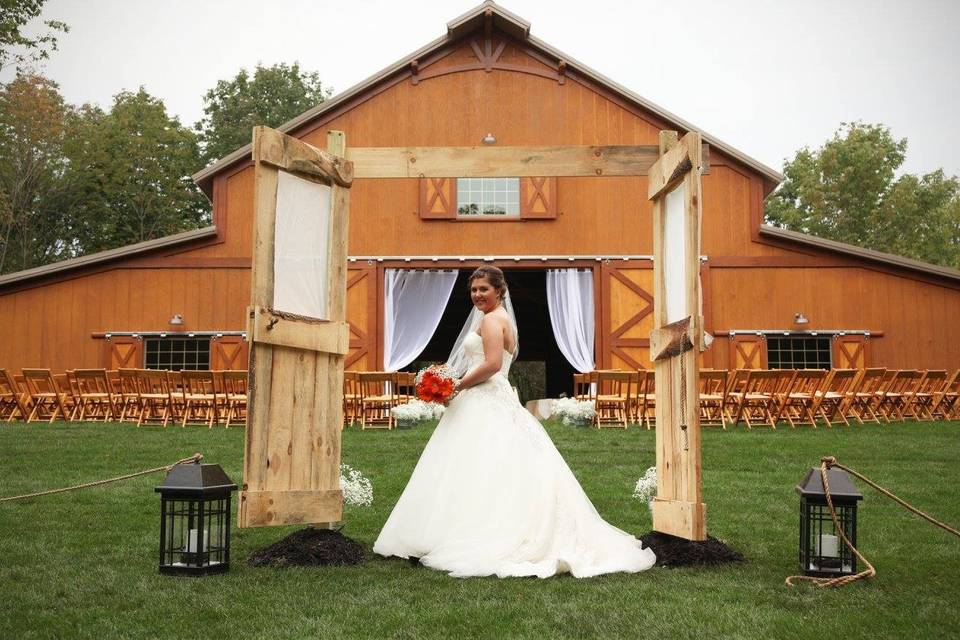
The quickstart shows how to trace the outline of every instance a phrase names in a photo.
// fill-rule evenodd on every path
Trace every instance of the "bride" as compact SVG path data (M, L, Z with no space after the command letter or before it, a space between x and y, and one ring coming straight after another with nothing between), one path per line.
M535 576L543 578L566 572L580 578L615 572L637 572L650 568L656 560L652 550L642 548L640 540L603 521L539 422L521 406L506 377L518 342L514 323L502 305L507 289L501 269L483 265L470 276L470 292L475 308L483 313L478 332L468 333L462 347L471 367L457 384L457 391L423 451L407 485L373 546L376 554L418 559L421 564L456 576Z

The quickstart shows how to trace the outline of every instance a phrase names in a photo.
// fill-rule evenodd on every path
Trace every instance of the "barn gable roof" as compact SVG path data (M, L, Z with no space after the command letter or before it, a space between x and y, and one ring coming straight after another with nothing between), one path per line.
M289 133L338 108L396 74L408 71L413 63L477 30L483 29L488 16L494 28L525 43L573 71L610 91L628 103L654 114L681 131L700 131L704 141L719 151L756 171L764 179L764 193L768 195L783 179L782 174L709 134L663 108L644 98L530 34L530 23L491 1L487 0L481 4L449 22L446 34L380 71L376 74L278 127L280 131ZM235 164L250 159L251 145L247 144L193 175L194 180L209 197L212 193L212 183L215 175Z

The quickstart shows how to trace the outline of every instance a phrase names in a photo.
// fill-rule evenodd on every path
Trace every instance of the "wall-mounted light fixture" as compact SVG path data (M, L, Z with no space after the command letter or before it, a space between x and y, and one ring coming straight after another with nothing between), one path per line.
M180 326L184 325L184 320L181 314L175 314L169 319L168 324L172 326Z
M809 324L809 319L801 312L797 312L794 317L794 324Z
M496 144L497 140L493 133L487 133L482 139L483 144L488 145Z

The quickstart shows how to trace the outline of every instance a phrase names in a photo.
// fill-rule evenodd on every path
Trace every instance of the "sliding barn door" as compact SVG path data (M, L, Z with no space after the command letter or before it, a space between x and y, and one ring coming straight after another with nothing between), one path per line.
M598 359L598 368L631 370L652 368L649 356L649 335L653 325L653 313L654 309L652 261L641 260L603 262L600 272L601 307L600 322L600 353Z
M255 193L254 240L251 305L248 310L247 333L250 343L248 423L238 524L243 527L335 522L341 519L342 497L339 482L340 444L344 360L349 346L346 303L348 185L352 182L352 165L344 160L345 148L343 133L330 132L327 153L267 127L254 128Z

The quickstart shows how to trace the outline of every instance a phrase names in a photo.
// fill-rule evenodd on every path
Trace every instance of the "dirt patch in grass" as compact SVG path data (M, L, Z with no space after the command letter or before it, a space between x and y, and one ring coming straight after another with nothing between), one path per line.
M362 564L364 560L364 553L360 544L334 530L315 528L307 528L291 534L285 538L263 549L254 552L248 559L249 564L256 567L263 567L351 565Z
M644 546L652 549L657 557L656 566L671 567L717 565L731 563L742 563L746 561L743 555L732 549L724 542L710 536L704 541L692 541L655 531L651 531L640 537Z

